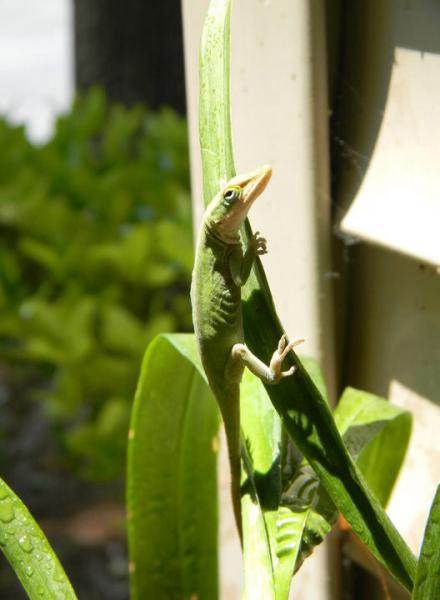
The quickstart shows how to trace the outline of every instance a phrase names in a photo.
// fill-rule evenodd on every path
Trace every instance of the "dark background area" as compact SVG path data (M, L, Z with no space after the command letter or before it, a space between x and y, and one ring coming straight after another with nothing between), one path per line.
M163 0L159 2L144 2L139 0L74 0L75 75L77 88L83 90L95 84L103 85L110 100L121 102L128 106L142 101L153 109L166 105L174 108L181 114L185 114L185 99L183 45L180 0Z

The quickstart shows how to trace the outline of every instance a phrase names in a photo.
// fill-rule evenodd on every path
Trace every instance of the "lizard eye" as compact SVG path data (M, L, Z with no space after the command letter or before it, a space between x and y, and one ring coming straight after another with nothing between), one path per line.
M239 198L241 190L238 188L231 188L233 187L226 189L223 195L223 197L225 204L230 205L232 204Z

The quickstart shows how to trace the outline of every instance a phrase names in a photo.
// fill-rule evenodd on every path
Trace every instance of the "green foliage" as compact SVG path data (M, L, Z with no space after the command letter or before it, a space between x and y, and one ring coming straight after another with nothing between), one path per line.
M347 387L340 399L334 413L335 422L352 457L356 461L370 488L382 505L386 506L407 449L410 437L412 424L412 417L410 413L372 394L349 387Z
M147 598L188 599L195 598L215 600L217 596L217 482L216 459L219 418L215 401L205 379L192 335L160 335L149 346L144 359L131 418L127 481L127 505L130 564L130 597L134 600L142 600Z
M170 109L152 113L139 106L131 109L108 105L102 91L95 89L85 97L77 99L70 113L58 119L54 136L47 144L37 148L27 141L22 128L13 127L0 119L0 255L0 358L16 366L25 364L29 381L40 381L39 398L43 400L60 436L66 458L83 476L106 480L122 473L130 403L143 353L148 342L159 332L190 329L188 289L193 257L191 233L186 126Z
M133 598L156 597L181 598L215 598L217 577L216 469L213 442L217 436L218 418L215 402L200 363L194 335L159 335L150 345L145 356L132 412L128 458L127 492L128 533L131 565L131 594ZM324 486L306 460L297 452L283 433L281 421L260 380L246 370L241 384L242 440L242 482L243 552L245 581L244 598L283 600L287 598L293 574L329 532L336 521L338 510L327 494ZM349 445L352 457L361 466L368 483L372 483L379 499L387 496L397 477L409 438L410 414L371 394L347 388L333 413L340 432ZM319 366L310 359L302 359L326 399L327 392Z

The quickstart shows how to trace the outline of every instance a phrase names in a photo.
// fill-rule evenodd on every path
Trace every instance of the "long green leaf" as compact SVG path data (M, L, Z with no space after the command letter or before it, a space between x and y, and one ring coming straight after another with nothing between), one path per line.
M76 596L68 579L63 569L44 534L24 504L6 483L0 479L0 548L11 565L31 600L75 600Z
M265 518L260 506L257 496L246 493L242 499L243 529L244 550L243 554L244 568L244 587L243 600L276 600L274 575L271 560L270 547L268 543Z
M129 551L131 568L130 582L131 598L135 600L150 598L184 599L217 597L217 506L216 451L219 419L216 405L205 379L197 354L193 335L160 335L150 344L144 359L132 413L129 439L127 489Z
M281 421L270 402L261 382L246 371L242 384L240 408L243 441L248 458L248 482L243 485L242 505L244 566L245 580L244 599L271 598L275 591L275 586L272 559L271 539L273 531L268 532L265 516L268 510L277 508L281 492L280 465ZM229 79L230 17L231 3L220 0L211 0L203 29L200 54L199 128L203 167L204 198L206 206L218 190L221 180L232 178L234 174L232 142L231 135L225 135L230 129Z
M204 202L206 206L217 192L221 179L229 179L235 174L230 123L230 115L229 88L230 84L229 69L230 37L230 22L231 0L211 0L203 29L200 51L199 135L201 147L203 170Z
M242 494L241 503L243 527L243 552L245 585L244 599L248 600L276 598L275 580L276 558L274 551L276 532L276 526L270 515L277 510L281 494L281 422L278 415L274 409L260 380L245 369L240 392L240 402L243 455Z
M244 590L243 600L276 600L275 591L274 568L273 570L270 540L270 533L267 528L266 513L261 503L257 489L254 466L246 440L242 444L242 489L241 504L243 531Z
M431 508L426 527L420 555L417 568L415 584L412 600L439 600L440 596L440 484L436 492Z
M412 589L416 562L409 549L366 484L364 478L347 451L338 432L328 406L293 351L288 361L297 366L297 373L276 386L268 387L268 393L286 428L317 474L330 497L358 535L376 556L405 587ZM235 172L232 155L232 142L229 106L229 36L230 0L212 0L205 25L200 60L200 138L202 151L205 203L209 202L221 179L229 179ZM258 261L243 291L243 310L246 342L254 353L267 363L283 332L274 308L273 302L261 262ZM249 236L250 228L247 222L245 238Z

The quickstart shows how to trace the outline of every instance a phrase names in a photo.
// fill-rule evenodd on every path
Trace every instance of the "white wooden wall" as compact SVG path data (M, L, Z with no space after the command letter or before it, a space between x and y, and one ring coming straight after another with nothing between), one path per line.
M275 174L264 198L254 207L250 222L268 238L270 252L264 261L279 314L290 335L306 337L305 351L320 360L333 393L347 383L383 396L414 411L415 424L410 450L389 506L390 515L414 551L418 552L429 507L440 476L439 412L440 396L440 185L439 177L440 137L439 103L440 99L440 9L436 0L386 0L378 4L365 0L344 5L348 22L348 46L345 50L348 64L341 86L343 116L339 142L346 152L347 162L340 167L335 222L330 222L328 102L327 82L337 85L338 42L343 22L339 0L235 0L233 8L232 45L232 105L234 144L237 170L244 170L270 161ZM182 0L183 9L194 210L198 220L202 211L201 175L197 125L197 58L200 33L209 0ZM339 597L336 546L319 547L295 580L295 599L333 600ZM240 597L239 547L234 542L232 518L227 516L229 501L224 464L222 474L222 598L233 600ZM356 236L358 243L345 249L343 260L331 262L331 234L342 225L343 232ZM327 50L326 31L331 39Z

